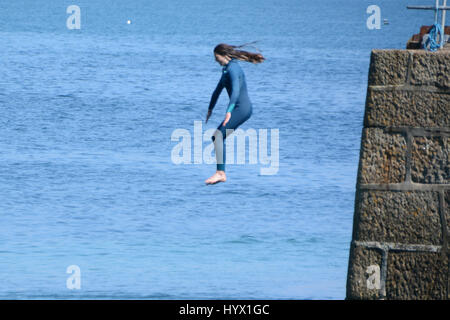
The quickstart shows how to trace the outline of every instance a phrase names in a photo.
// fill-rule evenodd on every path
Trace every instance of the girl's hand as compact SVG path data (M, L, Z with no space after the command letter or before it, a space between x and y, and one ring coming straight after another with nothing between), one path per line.
M231 112L227 112L226 115L225 119L223 123L223 126L227 126L226 125L229 121L231 117Z
M205 123L207 123L212 113L212 110L208 110Z

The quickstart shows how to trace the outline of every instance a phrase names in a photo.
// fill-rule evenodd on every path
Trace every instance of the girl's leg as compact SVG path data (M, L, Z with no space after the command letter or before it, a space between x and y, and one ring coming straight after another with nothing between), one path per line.
M217 171L225 171L226 155L226 141L227 135L231 134L230 130L235 130L243 123L250 118L251 114L251 109L250 112L246 109L239 108L235 108L232 113L230 121L223 127L223 122L220 124L215 133L212 137L215 147L217 166Z
M227 129L231 129L235 130L243 123L251 117L252 111L251 105L250 108L235 108L232 112L231 119L224 127L221 123L211 138L214 143L216 156L217 166L217 170L215 174L204 182L208 184L214 184L218 182L225 182L226 180L225 168L226 156L226 147ZM227 134L231 134L232 131Z

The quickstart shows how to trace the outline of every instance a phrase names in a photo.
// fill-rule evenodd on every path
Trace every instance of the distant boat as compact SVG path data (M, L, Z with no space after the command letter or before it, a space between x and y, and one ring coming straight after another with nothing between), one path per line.
M389 23L388 19L383 19L384 25L388 25Z

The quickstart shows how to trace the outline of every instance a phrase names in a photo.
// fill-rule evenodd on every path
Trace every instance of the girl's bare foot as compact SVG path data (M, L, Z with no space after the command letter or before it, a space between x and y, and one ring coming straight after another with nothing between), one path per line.
M225 182L226 180L226 175L224 171L216 171L216 173L212 176L206 180L205 181L206 184L215 184L219 182Z

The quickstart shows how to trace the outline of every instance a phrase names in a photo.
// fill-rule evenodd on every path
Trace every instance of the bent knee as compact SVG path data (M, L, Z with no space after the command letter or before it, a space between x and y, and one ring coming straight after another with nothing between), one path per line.
M224 139L223 134L220 130L216 130L214 134L211 136L211 140L214 142L217 139Z

